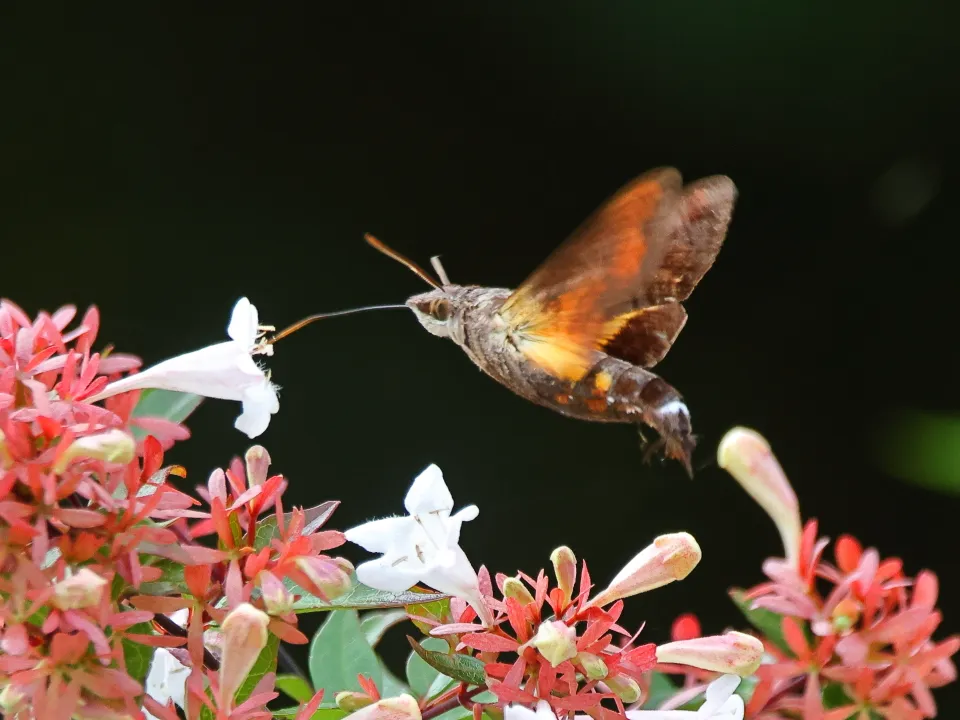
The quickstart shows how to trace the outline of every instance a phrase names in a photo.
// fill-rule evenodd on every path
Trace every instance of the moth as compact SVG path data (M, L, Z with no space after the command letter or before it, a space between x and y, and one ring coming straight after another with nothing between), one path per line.
M684 187L678 170L667 168L652 170L624 186L576 230L561 246L516 289L451 284L437 258L432 259L439 281L368 234L368 243L409 267L434 288L411 297L405 302L429 334L454 341L483 372L525 399L569 417L595 422L628 423L654 428L661 437L649 450L663 448L666 456L680 461L692 477L691 457L695 444L689 411L680 393L651 370L666 356L688 318L682 304L714 262L727 233L736 196L735 184L725 176L706 177Z

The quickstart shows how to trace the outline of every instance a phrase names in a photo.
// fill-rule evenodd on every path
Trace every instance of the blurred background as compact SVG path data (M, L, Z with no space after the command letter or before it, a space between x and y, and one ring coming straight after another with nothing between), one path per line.
M402 300L426 286L361 242L368 231L422 263L439 253L453 282L514 287L618 186L655 165L675 165L688 180L715 173L731 175L741 194L724 251L688 302L689 323L658 371L686 396L700 440L693 482L675 464L643 466L634 428L579 423L526 403L480 373L456 346L425 333L409 313L395 311L324 321L282 342L269 365L282 390L281 411L259 440L291 483L289 502L344 501L330 525L343 528L400 510L409 481L430 461L441 465L458 505L477 503L482 512L461 536L470 558L496 571L536 573L556 545L570 544L601 583L657 534L684 529L698 537L705 559L689 579L631 603L629 625L647 620L646 638L663 641L676 614L696 611L709 633L742 623L724 591L761 580L760 562L780 551L776 530L739 487L712 463L717 442L732 425L749 425L767 436L798 491L803 512L833 538L846 531L902 560L909 575L928 567L941 576L944 635L960 630L956 540L958 466L957 299L956 285L957 71L955 31L931 2L533 2L521 3L366 3L181 12L138 4L113 12L6 3L0 23L0 262L1 292L29 311L96 303L104 313L100 342L141 355L148 364L222 339L236 298L248 295L265 321L281 327L309 313ZM193 485L252 444L231 426L240 406L210 400L189 421L194 437L167 457L188 467ZM941 717L960 712L957 690L940 691Z

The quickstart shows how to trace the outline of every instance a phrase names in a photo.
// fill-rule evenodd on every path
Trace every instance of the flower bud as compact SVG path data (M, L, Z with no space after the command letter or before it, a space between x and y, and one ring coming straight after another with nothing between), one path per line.
M587 606L596 606L601 607L615 601L657 588L675 581L684 579L700 561L702 554L700 548L692 535L682 532L658 536L654 542L638 554L620 571L607 588L589 602Z
M576 579L577 573L577 560L575 555L569 547L561 546L552 552L550 558L553 565L558 588L561 590L565 602L569 603L571 600Z
M773 520L782 538L786 559L791 562L798 561L801 533L801 521L797 497L785 474L766 440L758 433L747 428L737 427L726 433L718 448L718 464L730 473Z
M136 445L134 438L125 431L115 428L102 433L81 437L74 441L57 459L52 468L55 473L62 473L75 459L90 459L101 460L112 463L124 464L128 463L135 457Z
M268 626L270 619L266 613L247 603L242 603L228 613L221 626L222 638L222 654L219 675L219 708L226 710L232 709L234 696L252 669L260 653L266 645L268 638Z
M249 448L245 454L245 466L246 470L248 487L252 487L264 484L267 478L267 473L271 462L271 458L267 450L258 444Z
M358 710L351 715L352 720L421 720L421 713L417 700L408 694L402 694L395 697L382 699Z
M281 616L292 612L295 602L295 597L285 585L274 575L266 570L259 574L259 582L264 604L268 613L275 616Z
M107 580L88 568L81 568L77 573L55 584L53 591L52 604L60 610L70 610L96 606L101 600L103 588L107 584Z
M352 691L343 691L336 694L335 701L338 708L349 713L354 712L373 703L373 699L364 692Z
M601 657L591 653L581 652L576 657L576 662L580 664L586 677L591 680L600 680L606 677L608 673L608 667Z
M545 659L554 667L567 660L571 659L577 655L576 638L576 630L560 621L548 621L540 624L536 635L529 641L528 645L536 648Z
M503 594L504 598L513 598L523 605L532 604L535 600L533 596L520 578L508 577L503 582Z
M641 697L642 693L641 689L637 681L628 676L622 675L617 675L604 680L605 684L626 704L631 704L639 701Z
M754 637L737 631L731 631L722 635L677 641L658 646L656 650L657 661L661 663L685 665L705 670L746 677L754 673L759 667L764 650L761 641Z
M311 582L325 600L331 600L341 595L351 588L352 584L351 575L354 570L353 565L347 560L343 558L332 558L325 556L300 556L295 561L296 566Z

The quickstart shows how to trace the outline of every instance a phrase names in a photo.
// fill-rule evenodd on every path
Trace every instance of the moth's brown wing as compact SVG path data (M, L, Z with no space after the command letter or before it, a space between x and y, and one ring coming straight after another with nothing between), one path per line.
M666 249L665 240L673 234L679 218L675 211L681 197L682 181L678 171L669 168L652 171L631 182L610 199L538 268L504 303L500 314L510 327L519 348L529 358L559 379L578 381L595 364L600 348L610 337L609 321L629 309L639 307L635 301L655 279Z
M737 192L733 182L725 176L714 176L699 180L685 187L679 202L678 211L679 223L673 226L665 244L665 253L651 281L646 287L642 305L658 305L671 302L681 302L686 299L713 264L725 238L732 214Z
M687 319L687 314L682 304L671 302L665 304L640 309L628 312L609 321L607 334L611 338L601 347L607 354L648 369L654 367L667 353L682 329Z
M669 233L664 242L664 253L651 281L639 290L638 295L619 309L624 312L609 322L608 327L617 332L605 333L611 338L601 347L606 353L649 369L665 357L686 322L687 314L679 303L687 298L714 262L726 236L736 198L736 189L729 177L715 176L699 180L685 187L676 208L677 222L670 224Z

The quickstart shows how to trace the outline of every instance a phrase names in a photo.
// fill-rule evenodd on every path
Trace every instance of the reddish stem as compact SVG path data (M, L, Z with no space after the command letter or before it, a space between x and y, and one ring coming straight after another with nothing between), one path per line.
M481 686L468 692L463 692L463 684L457 689L457 693L451 697L422 711L422 720L429 720L443 714L460 706L471 709L466 703L474 696L486 690L486 686Z

